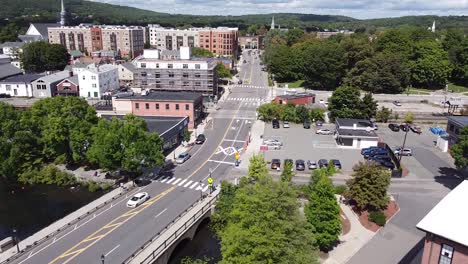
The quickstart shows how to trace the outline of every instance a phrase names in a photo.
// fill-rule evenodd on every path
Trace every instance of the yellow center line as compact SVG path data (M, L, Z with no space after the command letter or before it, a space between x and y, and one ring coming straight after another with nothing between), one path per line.
M64 264L70 262L74 258L109 234L139 213L165 196L174 190L177 186L173 186L160 194L142 204L142 205L127 212L117 217L110 222L93 233L48 263L51 264L55 263L60 259L71 256L62 263ZM235 118L240 109L241 105L239 105L235 115L231 120L220 142L214 150L207 160L206 160L190 175L186 178L188 179L192 177L206 165L212 157L216 154L217 150L222 143L229 131L229 129L232 125ZM80 249L76 249L81 245L93 240L93 242ZM105 233L96 237L97 234L106 229L110 229ZM125 218L120 223L114 223L118 220L122 220L120 219Z

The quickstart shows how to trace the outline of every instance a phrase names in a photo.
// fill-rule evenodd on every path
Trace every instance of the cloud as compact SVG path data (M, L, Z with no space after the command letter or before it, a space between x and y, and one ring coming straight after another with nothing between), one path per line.
M356 0L93 0L96 1L131 6L161 12L203 15L234 15L276 13L280 12L318 14L344 15L359 18L391 17L407 15L464 15L468 14L468 0Z

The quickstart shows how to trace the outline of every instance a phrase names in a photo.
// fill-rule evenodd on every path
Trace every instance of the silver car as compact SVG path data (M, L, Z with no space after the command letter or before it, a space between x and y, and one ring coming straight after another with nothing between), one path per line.
M330 130L328 129L327 129L320 129L316 131L316 134L325 135L330 135L334 133Z
M412 156L412 149L408 148L403 148L405 149L399 148L398 148L394 151L395 155L408 156Z
M316 161L312 160L308 160L307 162L307 166L309 170L317 169L317 165Z
M282 142L276 139L267 139L269 140L264 140L264 144L266 145L270 145L274 146L279 145L277 146L282 146L283 144Z
M182 153L177 157L176 162L178 164L182 164L186 161L191 157L191 155L185 152L183 153Z

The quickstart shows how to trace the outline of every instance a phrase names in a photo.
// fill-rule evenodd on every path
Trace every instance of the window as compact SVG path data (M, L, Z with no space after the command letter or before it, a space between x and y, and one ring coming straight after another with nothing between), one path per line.
M156 63L156 68L159 68L159 63Z
M160 73L155 73L155 78L160 78Z
M449 131L453 132L454 130L454 125L452 124L450 124L449 129Z
M98 98L98 92L94 92L94 97L97 98Z
M82 79L85 80L85 76L84 74Z
M188 81L184 81L183 83L183 87L188 87L189 86L189 82Z
M88 97L91 97L91 92L88 92Z
M147 80L142 80L141 83L141 85L147 85Z
M169 104L166 104L165 106L166 110L169 110L170 108Z
M174 86L175 82L173 81L169 81L169 85Z
M198 78L200 78L201 74L200 76L200 73L195 73L195 77Z
M200 69L200 64L195 64L195 69Z
M139 109L139 103L135 103L135 108L138 109Z
M201 82L195 82L195 86L199 86L197 87L201 86Z
M187 73L183 73L183 78L188 78L189 76L189 74Z
M145 103L145 108L148 109L149 109L149 103Z
M448 245L444 244L442 244L441 252L440 255L439 264L451 264L452 262L453 255L454 251L454 248Z
M159 110L159 104L157 102L155 105L156 110Z
M144 77L148 76L147 75L147 72L141 72L141 76Z
M183 68L185 69L188 69L188 64L183 64Z
M92 88L97 88L97 86L94 82L92 85Z
M141 63L141 68L146 68L146 63Z
M6 85L6 91L11 91L11 85Z
M174 77L174 73L168 73L168 77L173 78Z
M176 110L179 110L179 104L176 104L175 107Z
M185 104L185 110L190 110L190 105L189 104Z
M173 68L173 64L168 64L168 68L171 69Z
M96 80L96 76L92 75L94 76L91 76L92 81L93 80Z

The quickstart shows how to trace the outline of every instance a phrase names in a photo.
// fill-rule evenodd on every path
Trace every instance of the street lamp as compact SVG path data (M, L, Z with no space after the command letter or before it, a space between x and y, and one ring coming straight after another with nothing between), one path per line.
M105 262L105 257L103 253L101 256L101 263L104 264Z
M19 239L17 237L17 231L14 227L12 231L13 233L13 241L15 242L17 249L18 254L20 252L19 245Z

